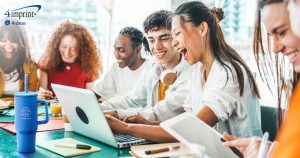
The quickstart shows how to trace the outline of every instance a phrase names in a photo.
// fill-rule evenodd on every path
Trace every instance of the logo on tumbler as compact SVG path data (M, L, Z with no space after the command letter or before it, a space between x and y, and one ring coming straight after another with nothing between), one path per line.
M25 119L29 117L31 114L31 109L27 107L23 107L21 111L21 114L22 118L26 118Z

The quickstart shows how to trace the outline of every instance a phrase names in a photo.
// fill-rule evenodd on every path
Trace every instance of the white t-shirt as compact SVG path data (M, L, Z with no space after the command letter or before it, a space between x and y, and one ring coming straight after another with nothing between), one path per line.
M145 60L143 64L137 69L136 70L132 70L127 67L123 68L120 68L116 62L113 65L110 69L99 82L95 84L94 88L94 92L98 94L106 100L107 100L113 97L118 97L122 96L131 90L135 87L136 83L141 76L143 76L145 68L149 65L149 60Z
M16 69L15 71L14 71L9 74L5 74L5 84L3 94L9 95L13 95L15 92L19 92L20 91L19 80L16 80L18 76L17 71ZM12 78L10 77L13 76Z
M243 137L247 137L255 135L262 136L261 126L260 109L258 101L258 97L252 92L246 72L243 68L244 80L244 91L242 96L240 96L240 91L238 81L235 74L235 78L232 77L231 71L227 68L228 76L227 75L226 70L219 62L215 60L212 66L207 79L205 83L203 75L203 66L199 63L193 66L194 71L188 82L188 88L190 92L184 104L185 110L197 114L200 108L205 105L209 107L214 113L218 119L218 123L213 127L221 133L227 132L236 136ZM232 71L235 72L233 68L232 66Z

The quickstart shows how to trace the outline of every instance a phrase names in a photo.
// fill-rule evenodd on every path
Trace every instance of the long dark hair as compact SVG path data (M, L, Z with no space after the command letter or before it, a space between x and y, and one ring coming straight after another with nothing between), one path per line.
M126 27L122 29L119 33L121 35L126 36L130 38L132 45L130 46L134 49L138 46L142 45L144 46L144 50L146 53L150 53L151 55L151 53L148 42L146 38L141 31L134 27Z
M257 62L259 73L262 79L267 85L272 94L274 95L272 88L272 85L275 85L277 98L277 102L278 102L277 106L278 128L282 121L282 95L288 98L291 94L292 89L294 88L299 77L294 71L293 74L293 80L286 81L285 77L286 71L286 66L288 63L283 56L278 54L271 51L270 46L270 36L266 34L266 45L267 49L264 47L262 31L262 27L261 11L264 6L275 3L283 3L283 0L259 0L257 7L255 27L253 45L253 50L256 62Z
M209 29L209 35L210 39L209 43L212 49L213 56L225 69L227 73L227 81L228 79L228 71L229 69L234 79L237 79L239 84L240 94L242 97L244 89L244 77L242 69L240 65L245 69L250 82L250 86L253 92L259 97L259 94L257 86L253 76L250 70L246 64L237 52L226 43L223 33L218 22L224 18L224 14L221 8L217 8L209 9L205 4L201 2L196 1L194 2L189 2L181 4L175 11L174 14L175 16L179 16L182 26L184 22L191 22L195 26L199 26L203 22L207 22ZM236 78L233 74L237 74ZM233 67L235 73L233 72L232 67Z
M16 63L14 63L14 67L11 68L11 72L12 71L16 69L17 71L17 73L13 75L18 75L17 80L21 79L24 75L24 71L23 67L26 62L28 64L33 61L31 61L30 51L28 41L27 34L25 30L22 26L18 25L4 25L4 21L1 21L0 32L0 39L2 39L6 34L7 36L9 41L14 42L16 42L18 45L18 50L17 48L18 53L16 53L17 57ZM1 65L8 62L3 61L6 60L3 56L2 50L0 48L0 68L4 67L6 65ZM11 73L9 72L3 72L6 73ZM13 78L13 76L11 76L9 77Z

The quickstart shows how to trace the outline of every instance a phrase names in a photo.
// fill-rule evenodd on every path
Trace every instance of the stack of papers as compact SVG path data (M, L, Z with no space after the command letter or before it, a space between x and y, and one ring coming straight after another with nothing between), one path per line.
M2 100L0 100L0 110L4 109L8 109L10 104L9 102Z
M64 129L63 119L62 121L61 117L57 118L53 117L55 118L50 118L48 123L47 124L43 124L38 126L38 130L37 130L38 132L45 131L53 130ZM11 133L16 134L15 125L14 123L0 123L0 128L2 128L7 131Z

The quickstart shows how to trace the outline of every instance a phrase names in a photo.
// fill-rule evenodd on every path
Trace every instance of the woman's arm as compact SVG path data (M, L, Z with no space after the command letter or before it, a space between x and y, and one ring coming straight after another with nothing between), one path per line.
M39 70L39 87L44 88L42 89L47 89L48 85L48 74L45 72L41 70Z
M218 121L218 118L217 117L211 109L207 106L203 106L199 111L196 116L201 120L203 121L210 126L214 126Z
M48 88L48 74L45 72L41 70L39 72L39 88L38 93L39 97L47 99L48 98L54 97L53 96L53 95L51 91L47 90Z

